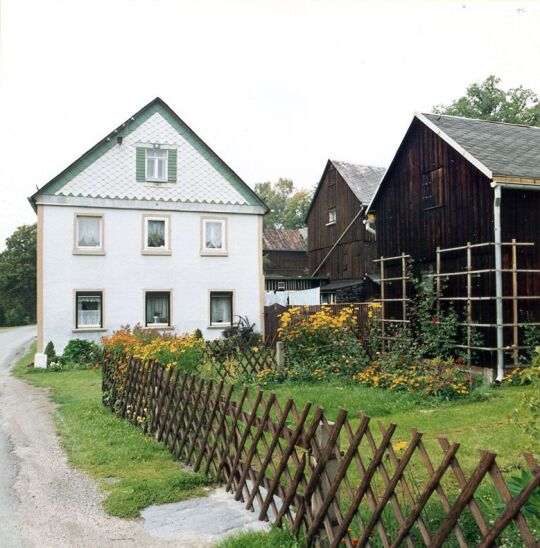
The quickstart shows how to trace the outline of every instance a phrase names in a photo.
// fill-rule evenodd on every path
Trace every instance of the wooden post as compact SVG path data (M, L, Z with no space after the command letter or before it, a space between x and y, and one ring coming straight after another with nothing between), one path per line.
M472 344L472 290L472 256L471 243L467 242L467 291L467 301L466 305L467 321L467 361L469 369L471 371L472 361L472 352L471 348Z
M402 253L401 261L402 273L402 320L405 322L407 318L407 273L406 254Z
M384 258L385 257L381 256L380 261L380 276L381 298L381 317L380 321L381 331L381 351L385 351L385 279Z
M285 364L285 359L284 344L282 341L278 341L277 343L276 341L276 351L275 358L278 371L283 371Z
M440 248L441 247L437 246L436 251L436 313L438 318L440 315L440 308L441 286L441 276L440 278L441 270L441 255Z
M338 435L331 453L324 466L319 478L320 493L321 497L312 497L311 503L313 516L317 516L320 508L337 478L339 464L335 456L334 451L340 447L339 437ZM330 435L335 424L334 422L328 421L326 429L321 421L315 435L315 441L320 449L319 456L311 456L313 470L317 469L317 457L322 457L330 440ZM327 514L333 526L337 527L338 523L337 516L333 507L329 506ZM338 494L336 493L334 500L338 502ZM321 529L320 534L324 534Z
M517 270L517 252L516 239L512 239L512 306L513 340L513 357L514 367L518 367L519 363L519 340L518 317L518 299Z

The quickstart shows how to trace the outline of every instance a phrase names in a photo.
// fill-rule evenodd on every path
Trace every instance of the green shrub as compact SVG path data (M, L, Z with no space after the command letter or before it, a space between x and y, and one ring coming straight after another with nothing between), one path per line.
M71 339L63 350L63 357L66 362L88 366L98 363L101 357L101 348L94 342L82 339Z
M54 345L52 341L49 341L46 346L44 352L47 357L47 365L56 360L57 357Z

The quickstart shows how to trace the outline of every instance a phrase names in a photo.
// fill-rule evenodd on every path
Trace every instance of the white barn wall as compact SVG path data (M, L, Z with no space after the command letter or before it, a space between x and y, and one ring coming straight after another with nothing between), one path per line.
M222 329L209 328L209 290L234 290L233 310L235 315L247 315L260 332L262 314L261 301L260 244L259 215L217 214L228 219L228 257L200 256L200 218L207 213L191 212L70 207L49 205L43 207L43 344L53 340L57 353L61 352L71 338L82 338L96 341L125 324L144 323L144 290L171 290L172 323L177 333L189 332L200 328L205 338L219 338ZM74 213L99 213L104 215L104 256L73 255ZM104 290L104 331L74 331L74 317L75 313L74 290ZM171 256L150 256L141 254L142 240L142 216L149 213L171 215Z

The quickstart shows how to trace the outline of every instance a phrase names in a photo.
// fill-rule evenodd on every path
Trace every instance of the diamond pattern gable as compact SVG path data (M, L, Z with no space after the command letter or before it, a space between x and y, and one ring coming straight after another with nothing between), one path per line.
M54 194L62 196L71 196L188 202L232 204L244 205L248 203L242 194L208 160L209 154L204 151L200 151L173 127L160 113L156 112L137 128L125 136L121 145L115 145L75 176ZM157 143L163 146L177 149L177 183L142 183L136 181L136 147Z

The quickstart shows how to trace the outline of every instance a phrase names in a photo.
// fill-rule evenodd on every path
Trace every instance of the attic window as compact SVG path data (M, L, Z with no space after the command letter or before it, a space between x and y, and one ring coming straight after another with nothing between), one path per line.
M332 225L336 223L337 216L336 209L337 208L333 207L328 210L328 221L327 225Z
M442 204L443 167L426 172L423 174L422 185L422 201L424 209L428 209L441 206Z
M145 164L146 170L145 172L147 181L158 181L162 182L167 181L168 167L168 150L158 148L146 149Z

